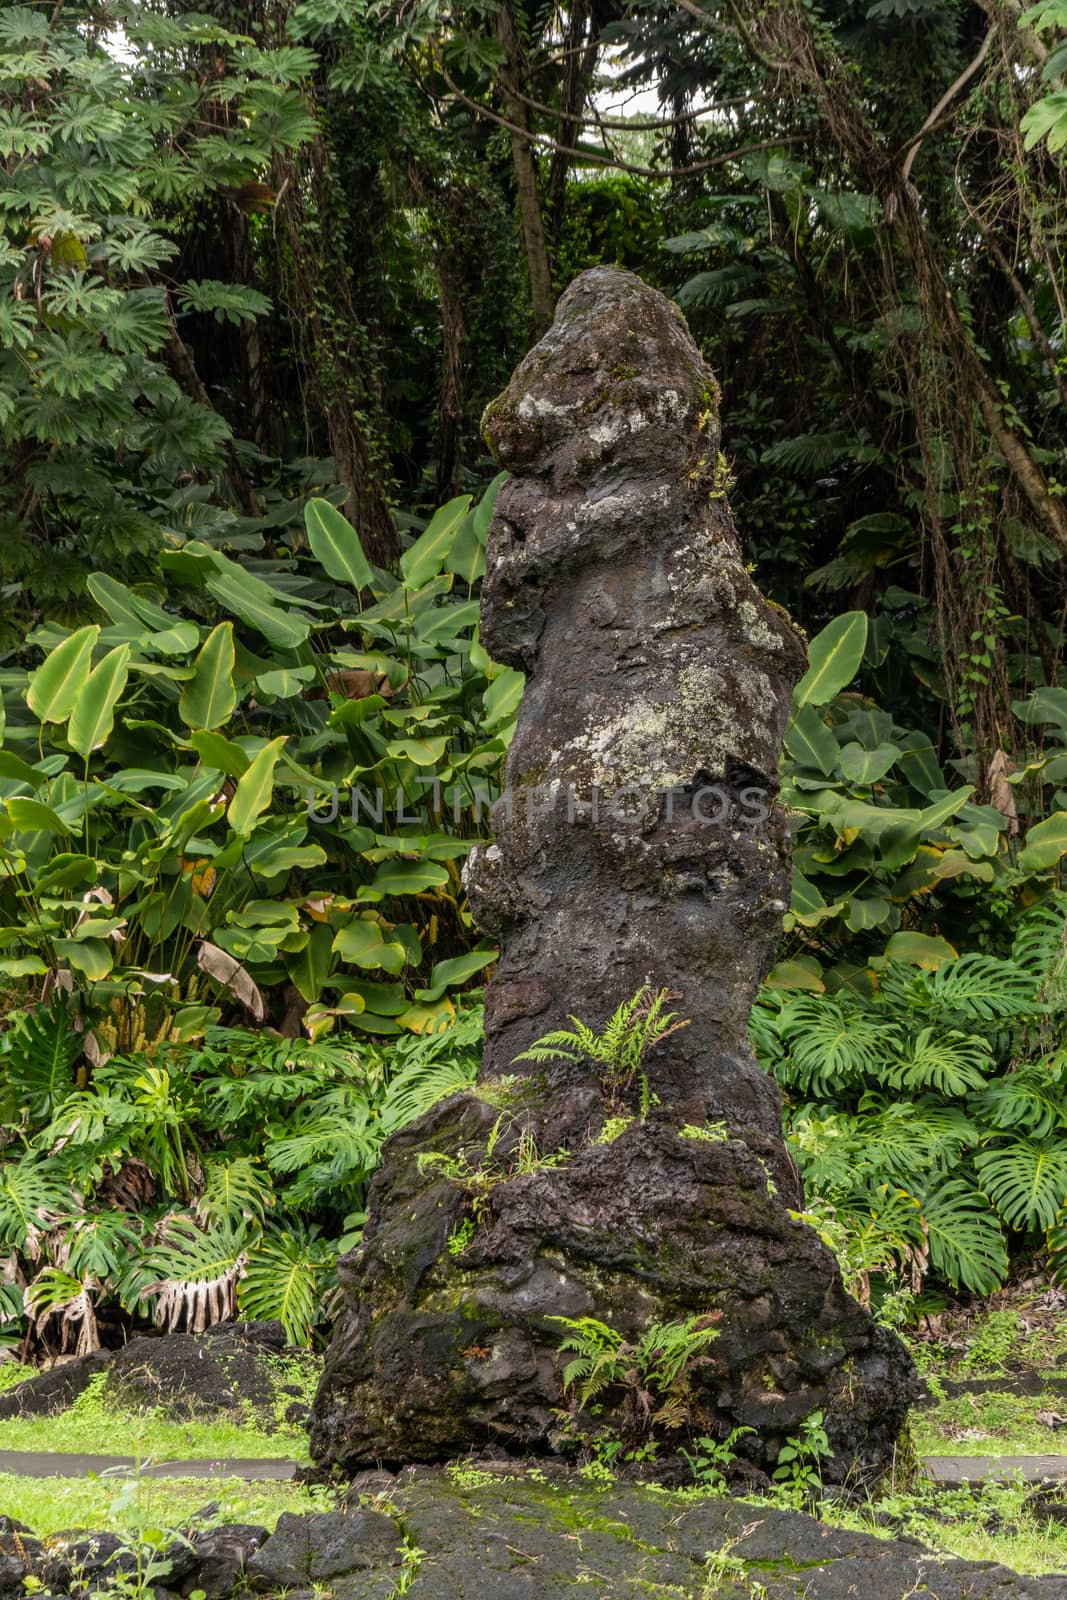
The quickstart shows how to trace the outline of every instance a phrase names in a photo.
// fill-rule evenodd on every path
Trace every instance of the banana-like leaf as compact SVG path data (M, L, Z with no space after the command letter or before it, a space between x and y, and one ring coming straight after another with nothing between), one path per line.
M236 704L236 690L234 682L235 649L232 622L218 624L207 638L196 660L194 675L183 691L179 703L179 715L188 728L196 730L211 730L220 726L232 713Z
M798 706L825 705L852 681L862 661L867 639L868 621L866 613L855 611L836 617L809 644L809 668L796 687L795 698Z
M311 498L305 509L305 524L310 548L327 575L336 581L348 584L356 591L372 588L376 573L364 552L357 532L343 515L325 499Z
M114 727L115 709L127 683L131 646L124 644L110 651L91 672L84 685L70 717L68 729L68 739L73 749L85 758L105 745Z
M418 588L440 572L453 543L456 534L471 505L472 498L469 494L456 497L438 509L423 532L411 547L401 556L400 568L406 587Z
M274 791L274 774L280 752L285 741L285 735L272 740L259 751L237 784L235 792L227 810L227 820L232 832L243 836L252 833L258 819L269 807Z
M89 676L92 654L100 635L100 627L94 624L79 629L56 647L32 675L26 699L29 707L42 723L63 722L69 717Z

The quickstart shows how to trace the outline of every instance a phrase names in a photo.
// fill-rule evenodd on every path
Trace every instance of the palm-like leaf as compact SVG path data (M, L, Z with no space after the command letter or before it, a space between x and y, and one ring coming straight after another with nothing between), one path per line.
M887 1080L894 1087L920 1092L933 1088L946 1096L961 1097L970 1091L982 1088L994 1063L983 1038L958 1031L924 1027L907 1042L903 1056L888 1072Z
M245 1230L222 1225L205 1232L193 1217L179 1213L168 1218L163 1238L130 1268L119 1287L124 1304L131 1310L154 1300L156 1325L168 1332L184 1324L189 1331L199 1331L235 1316L237 1284L246 1265L249 1237Z
M381 1109L381 1124L385 1133L389 1134L410 1124L445 1098L471 1089L477 1077L478 1063L476 1058L461 1055L427 1063L416 1061L404 1068L389 1084Z
M981 1152L974 1158L983 1189L1009 1224L1018 1229L1052 1228L1067 1199L1067 1144L1027 1139L1001 1148Z
M63 1010L39 1008L33 1012L22 1014L2 1038L2 1065L3 1099L7 1122L18 1123L25 1119L31 1126L49 1117L74 1088L74 1065L81 1053L82 1044Z
M923 1200L923 1217L926 1227L931 1262L953 1286L967 1288L978 1294L989 1294L1004 1282L1008 1271L1008 1258L1001 1226L982 1193L961 1177L932 1186Z
M241 1311L256 1320L278 1319L282 1324L291 1345L303 1345L309 1342L311 1328L321 1301L321 1289L336 1256L329 1244L318 1237L317 1229L296 1227L289 1229L268 1229L249 1254L245 1274L238 1290L238 1301Z
M229 1160L215 1158L207 1161L203 1191L197 1204L197 1213L207 1223L236 1223L261 1220L266 1210L274 1205L274 1194L269 1177L261 1171L259 1162L253 1157L239 1156Z
M1067 894L1058 891L1027 913L1022 920L1014 941L1012 954L1014 962L1029 973L1038 985L1043 1001L1058 1011L1067 1005Z
M1042 1139L1064 1124L1067 1113L1064 1091L1067 1074L1067 1060L1032 1062L991 1082L970 1104L976 1115L996 1129L1018 1129L1035 1138Z
M789 1000L782 1010L778 1031L789 1047L789 1056L778 1066L778 1077L808 1093L821 1095L871 1077L878 1081L899 1049L900 1029L895 1023L836 999L802 993Z
M70 1185L54 1165L27 1156L16 1162L9 1162L0 1169L0 1248L35 1251L38 1234L77 1211L77 1197L72 1194Z
M1038 983L1032 973L1010 961L972 951L953 962L947 962L926 977L932 1002L966 1020L981 1021L1021 1016L1033 1011L1038 1003Z

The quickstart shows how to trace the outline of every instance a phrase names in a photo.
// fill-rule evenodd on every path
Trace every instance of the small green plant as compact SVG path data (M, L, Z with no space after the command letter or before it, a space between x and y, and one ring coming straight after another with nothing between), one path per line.
M521 1130L517 1141L505 1157L497 1156L497 1150L501 1140L515 1125L507 1113L501 1113L490 1131L482 1160L477 1164L472 1163L464 1151L457 1155L446 1152L421 1152L418 1157L418 1168L421 1173L435 1171L466 1194L475 1226L480 1225L488 1219L490 1197L497 1187L518 1177L558 1167L568 1160L570 1153L563 1150L542 1154L532 1133L525 1129ZM459 1248L453 1249L450 1241L451 1254L459 1254Z
M462 1254L471 1242L475 1235L477 1226L473 1217L469 1216L464 1218L451 1229L447 1241L447 1248L450 1255L456 1257Z
M824 1461L832 1454L822 1411L816 1410L805 1419L798 1434L789 1436L779 1452L773 1478L781 1487L783 1495L790 1503L801 1504L818 1495L822 1488L822 1470Z
M717 1315L713 1312L670 1323L651 1322L637 1340L628 1340L623 1334L595 1318L548 1318L563 1329L559 1349L575 1355L563 1370L563 1382L577 1410L585 1410L608 1389L623 1389L623 1438L630 1447L647 1439L657 1427L670 1433L683 1427L689 1416L691 1376L696 1366L705 1360L708 1347L718 1336Z
M725 1121L717 1120L702 1125L684 1124L679 1131L679 1136L685 1139L697 1142L712 1143L729 1143L732 1137Z
M450 1482L459 1488L467 1490L485 1488L498 1480L498 1475L472 1465L459 1462L450 1463L446 1470Z
M590 1141L593 1146L604 1146L612 1144L633 1125L634 1119L632 1115L619 1115L607 1118L597 1135Z
M642 1118L653 1101L643 1064L650 1052L670 1035L689 1025L690 1021L664 1009L669 1001L682 998L677 992L665 987L655 992L646 984L630 999L621 1003L599 1034L572 1014L569 1019L574 1025L573 1030L554 1030L544 1035L514 1060L544 1063L556 1061L591 1061L598 1066L602 1086L612 1105L618 1105L640 1075Z
M999 1375L1005 1373L1022 1329L1017 1313L1009 1309L991 1311L975 1319L968 1341L966 1353L959 1363L957 1370L963 1375Z
M425 1557L425 1551L419 1547L411 1535L405 1535L399 1550L401 1556L400 1571L396 1586L392 1592L393 1600L408 1593L411 1589Z
M176 1547L189 1546L190 1540L178 1530L160 1525L163 1519L156 1514L154 1500L155 1481L144 1471L149 1462L139 1460L132 1475L124 1467L110 1508L113 1519L117 1521L126 1550L133 1558L133 1569L108 1571L107 1589L121 1600L153 1600L155 1583L166 1578L173 1569L173 1552Z
M749 1427L738 1427L731 1431L725 1440L717 1441L708 1436L702 1436L696 1440L692 1452L683 1448L679 1451L687 1462L695 1482L705 1489L718 1493L725 1489L727 1480L727 1471L737 1459L735 1448L738 1439L756 1431Z
M766 1600L768 1593L766 1586L751 1576L747 1563L736 1552L736 1547L760 1525L756 1521L745 1526L740 1533L727 1540L719 1550L706 1554L705 1583L699 1600L718 1600L724 1588L730 1588L745 1596L745 1600Z

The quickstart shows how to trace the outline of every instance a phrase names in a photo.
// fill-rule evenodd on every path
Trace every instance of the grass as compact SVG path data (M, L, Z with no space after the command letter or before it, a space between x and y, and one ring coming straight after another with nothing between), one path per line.
M303 1429L282 1423L269 1433L249 1419L173 1420L157 1408L140 1411L119 1408L103 1393L107 1374L98 1374L65 1412L55 1416L0 1419L0 1450L121 1454L156 1460L213 1457L287 1459L302 1462L307 1460L307 1435Z
M883 1538L899 1532L917 1538L941 1555L1000 1563L1021 1573L1036 1575L1067 1572L1067 1525L1036 1517L1031 1508L1032 1488L1018 1481L986 1484L975 1490L934 1491L931 1487L914 1494L888 1495L871 1502L866 1508L850 1509L833 1502L820 1507L822 1520L832 1525L864 1531ZM884 1519L892 1518L892 1528Z
M914 1411L911 1417L912 1436L917 1454L966 1456L1067 1454L1067 1430L1054 1428L1037 1420L1039 1412L1062 1414L1067 1410L1067 1395L1051 1393L1034 1396L992 1391L981 1394L963 1394Z
M194 1517L199 1526L235 1521L261 1524L272 1530L282 1512L307 1513L331 1508L332 1492L319 1486L310 1487L280 1482L246 1483L236 1479L159 1479L142 1477L134 1481L137 1504L136 1522L151 1520L161 1528L179 1528ZM0 1512L27 1524L39 1537L74 1528L125 1533L130 1530L130 1475L89 1478L32 1479L0 1473ZM194 1514L209 1506L213 1508L203 1520Z

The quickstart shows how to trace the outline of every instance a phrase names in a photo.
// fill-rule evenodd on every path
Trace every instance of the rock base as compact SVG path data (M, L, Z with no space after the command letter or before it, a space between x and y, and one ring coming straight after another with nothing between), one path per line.
M598 1396L596 1416L576 1415L563 1381L559 1318L593 1317L631 1339L654 1324L707 1315L718 1335L690 1369L683 1424L660 1432L662 1452L703 1434L722 1439L737 1426L754 1430L736 1442L741 1468L757 1483L772 1469L781 1445L813 1411L822 1411L833 1453L824 1470L826 1482L871 1482L891 1467L898 1431L917 1388L910 1360L900 1343L844 1292L835 1260L811 1229L793 1220L758 1157L741 1140L686 1136L662 1114L631 1122L615 1138L596 1089L546 1092L551 1121L526 1115L521 1124L542 1154L555 1151L563 1133L571 1154L562 1164L519 1173L519 1118L485 1157L500 1109L475 1096L455 1097L391 1141L369 1201L371 1220L359 1250L341 1264L345 1303L312 1415L312 1455L320 1463L352 1472L378 1463L433 1462L488 1444L516 1455L574 1453L596 1433L633 1436L635 1394L621 1385ZM474 1220L468 1190L418 1158L424 1151L447 1151L468 1168L499 1175Z
M599 1600L887 1600L923 1595L929 1600L1067 1600L1067 1577L1021 1577L999 1564L940 1558L916 1542L834 1528L798 1512L696 1494L674 1495L633 1486L592 1487L573 1478L547 1479L543 1473L502 1478L472 1462L446 1473L422 1469L393 1480L377 1473L349 1510L281 1518L274 1534L246 1525L196 1532L170 1550L171 1571L152 1582L156 1600L203 1594L206 1600L229 1600L236 1595L286 1596L286 1600L395 1600L557 1600L570 1600L577 1593ZM4 1517L0 1521L0 1595L25 1596L27 1576L56 1600L130 1593L132 1557L112 1534L55 1536L45 1545Z

